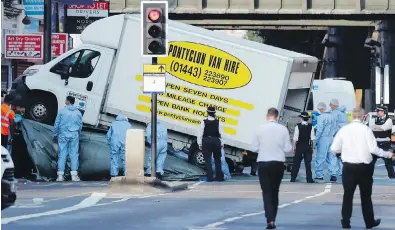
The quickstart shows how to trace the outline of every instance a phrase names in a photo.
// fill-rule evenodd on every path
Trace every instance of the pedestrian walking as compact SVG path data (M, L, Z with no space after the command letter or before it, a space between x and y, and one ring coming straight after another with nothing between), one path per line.
M375 124L371 127L376 138L377 144L379 147L387 151L391 148L391 139L393 123L391 118L388 115L388 108L385 106L378 106L376 110L377 112L377 116L375 122ZM392 159L383 158L389 179L395 179L395 174ZM378 158L376 155L373 155L373 169L374 171L375 164Z
M306 171L306 177L307 183L314 183L312 176L311 165L313 153L313 149L315 137L315 133L312 124L309 124L308 121L310 117L307 112L303 112L299 115L303 120L295 127L293 141L294 141L293 146L294 155L293 166L291 174L291 182L295 182L300 169L301 162L304 158L305 167Z
M156 162L156 178L161 179L164 173L164 165L167 154L168 136L167 129L158 119L157 122L157 141ZM151 152L149 152L147 163L147 167L145 175L147 176L151 176ZM150 122L147 126L146 131L146 139L150 146L151 144L151 124Z
M125 165L125 148L126 136L127 130L132 129L132 125L128 122L128 118L123 114L119 114L116 119L112 124L106 135L108 143L110 150L111 163L110 172L111 177L115 177L119 175L125 176Z
M285 154L292 151L292 147L288 130L286 127L278 123L279 117L279 111L275 108L270 108L267 113L266 120L267 118L267 123L260 126L253 137L252 144L252 151L259 153L257 158L258 166L258 174L263 197L265 216L267 220L267 225L266 229L276 229L276 223L275 225L279 201L279 190L284 171Z
M374 218L373 206L371 197L372 193L373 173L372 163L373 159L372 154L374 154L381 157L392 158L393 153L384 151L378 147L372 130L361 122L365 113L363 109L357 108L352 111L353 122L341 128L335 137L330 150L336 153L341 153L341 157L343 162L343 175L342 182L344 190L342 209L342 218L341 223L343 228L351 228L350 220L352 215L353 199L356 188L358 185L360 191L362 211L366 228L370 229L379 225L382 220Z
M59 150L58 161L58 170L57 174L58 176L56 181L64 181L64 174L66 163L67 157L71 158L70 159L71 168L71 172L72 181L80 181L80 178L78 177L79 157L79 140L82 128L82 115L80 111L74 106L75 98L71 96L67 96L65 103L66 105L59 113L56 118L54 126L53 134L55 144L57 141Z
M12 143L13 139L14 123L15 113L12 109L10 104L11 102L11 96L6 94L1 105L1 145L5 148Z
M222 127L220 127L219 119L216 119L216 112L215 107L209 106L207 110L208 118L202 121L197 137L197 142L204 155L205 162L207 174L207 182L212 182L214 179L211 158L212 154L213 155L216 172L215 177L215 181L224 181L224 175L221 169L221 148L223 147L221 139L222 135L223 137Z
M318 108L321 113L322 114L318 117L317 124L316 138L317 148L315 164L315 172L316 176L314 179L317 181L324 181L324 163L326 162L328 165L328 171L330 175L330 182L337 182L338 166L337 159L336 155L330 152L330 147L332 143L337 127L335 119L331 112L326 110L326 105L322 102L318 104Z

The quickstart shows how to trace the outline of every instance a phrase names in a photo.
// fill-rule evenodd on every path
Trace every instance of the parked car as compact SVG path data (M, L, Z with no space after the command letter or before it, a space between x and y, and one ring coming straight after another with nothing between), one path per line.
M17 181L14 176L14 164L12 160L11 156L7 149L2 146L1 149L1 157L2 159L1 166L1 210L2 210L15 204L16 198L16 187Z

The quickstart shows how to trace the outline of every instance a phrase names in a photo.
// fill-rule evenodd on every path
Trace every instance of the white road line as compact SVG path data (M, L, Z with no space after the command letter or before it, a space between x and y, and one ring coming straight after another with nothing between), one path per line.
M261 212L252 213L246 214L241 214L243 215L228 218L221 221L206 225L203 229L208 228L214 228L224 224L227 222L232 222L236 220L242 219L246 217L254 216L264 214L265 212L263 211ZM332 185L331 183L327 183L325 187L324 192L319 193L311 196L306 196L305 198L293 201L294 202L283 204L278 206L280 209L291 205L300 203L309 199L315 198L326 194L331 192Z
M228 218L224 220L222 221L224 222L230 222L240 219L244 218L242 217L244 216L240 216L236 217Z
M220 225L224 224L226 222L216 222L205 226L205 228L215 228Z
M245 214L241 215L243 217L247 217L259 215L264 214L264 211L260 212L254 213Z
M94 205L107 195L105 194L107 193L93 193L91 196L85 199L78 204L70 207L40 213L25 215L19 216L6 218L2 218L1 220L1 224L7 224L11 222L17 221L19 220L28 219L45 216L55 215L74 211L90 207Z
M11 208L40 208L45 206L43 205L16 205L14 206L9 207Z
M197 182L191 185L190 188L191 189L193 189L199 185L205 182L206 181L200 181L198 182Z
M379 164L377 165L376 166L376 167L385 166L385 164Z

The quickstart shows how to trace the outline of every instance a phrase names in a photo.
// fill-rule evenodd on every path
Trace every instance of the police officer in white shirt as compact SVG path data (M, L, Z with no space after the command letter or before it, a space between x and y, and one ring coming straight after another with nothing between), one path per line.
M388 115L388 108L385 106L379 106L376 108L377 114L377 116L375 122L371 127L376 138L377 143L379 147L385 150L389 150L391 147L391 139L393 123L391 118ZM388 177L391 179L395 179L395 173L393 165L392 159L388 159L384 158L385 168L386 166ZM374 168L374 166L378 158L377 156L373 156L373 161L372 163Z
M288 130L286 127L278 123L279 117L279 111L275 108L270 108L267 113L267 123L260 126L254 136L252 143L252 152L258 152L257 163L258 161L258 173L260 184L262 190L264 203L265 214L267 221L267 225L266 229L275 229L276 227L275 223L276 219L279 201L279 189L284 172L285 153L288 153L292 151L292 147Z
M331 147L331 151L335 153L341 153L341 158L343 162L343 176L342 180L344 190L342 210L342 218L341 222L343 228L351 228L350 221L352 213L353 199L355 190L358 184L360 191L362 210L365 223L367 229L370 229L379 225L382 220L374 218L373 206L371 197L372 193L373 175L372 161L373 159L372 154L382 157L392 158L393 154L392 152L385 152L377 146L376 140L372 130L361 122L365 112L360 108L353 109L353 122L342 127L336 135Z
M312 176L311 165L313 153L313 149L315 137L315 133L312 124L309 124L308 121L310 117L307 112L303 112L299 115L303 120L295 127L293 139L294 143L293 147L295 156L294 157L292 170L291 175L291 182L295 182L300 168L301 162L304 158L305 167L306 171L306 177L307 183L314 183Z
M214 180L213 175L212 164L211 160L212 153L213 155L216 172L216 176L215 181L224 181L224 175L222 171L221 164L221 149L222 147L221 138L223 134L222 129L220 126L220 123L218 119L216 119L216 112L215 107L209 106L207 110L208 117L202 122L197 138L197 142L204 155L207 174L207 182L211 182Z

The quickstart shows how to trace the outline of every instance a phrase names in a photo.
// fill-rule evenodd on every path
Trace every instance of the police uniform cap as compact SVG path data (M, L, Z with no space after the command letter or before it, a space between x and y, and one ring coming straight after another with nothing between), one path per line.
M217 112L216 111L215 107L211 106L210 106L207 108L207 112L213 113Z
M309 114L306 112L302 112L299 116L299 117L304 118L310 118Z
M389 109L385 106L377 106L376 109L376 111L386 111Z

